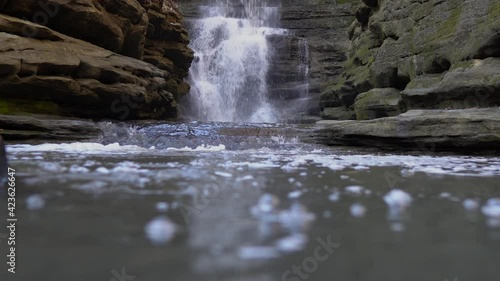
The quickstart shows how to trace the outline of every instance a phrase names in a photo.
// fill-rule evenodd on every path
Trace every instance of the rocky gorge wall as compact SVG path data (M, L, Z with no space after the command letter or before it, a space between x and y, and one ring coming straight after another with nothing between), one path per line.
M397 115L412 109L462 109L480 107L494 107L500 105L500 3L495 0L452 0L448 1L432 0L364 0L357 2L356 19L349 28L350 49L349 56L339 77L331 79L327 90L323 92L320 103L322 117L326 119L353 119L364 120Z
M193 56L186 30L182 26L182 17L174 4L168 0L2 0L0 6L0 114L40 113L91 118L134 119L161 119L177 117L177 100L189 92L189 86L185 81Z

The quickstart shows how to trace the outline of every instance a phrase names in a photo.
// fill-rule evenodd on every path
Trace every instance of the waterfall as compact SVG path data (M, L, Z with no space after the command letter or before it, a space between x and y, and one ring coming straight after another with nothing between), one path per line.
M207 121L244 122L276 122L279 118L279 113L273 107L268 96L268 86L267 79L272 52L266 37L272 35L286 35L286 30L275 28L279 22L279 9L278 5L271 6L268 0L218 0L214 5L201 7L202 18L195 21L191 29L191 47L195 52L195 59L190 71L190 83L192 87L189 97L189 114L195 119Z

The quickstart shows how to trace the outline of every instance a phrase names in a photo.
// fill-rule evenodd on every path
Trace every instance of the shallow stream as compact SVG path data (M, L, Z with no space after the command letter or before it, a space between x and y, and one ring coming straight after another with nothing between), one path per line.
M136 280L140 281L179 280L206 281L241 280L263 281L292 280L335 280L350 281L373 280L437 280L499 280L500 242L500 203L489 199L500 197L500 157L434 155L385 153L370 150L320 146L306 143L286 132L304 130L308 128L266 124L240 125L194 122L186 124L144 124L131 127L105 124L106 136L91 143L54 144L12 144L7 147L10 164L17 172L18 260L15 280L93 280ZM0 263L5 265L5 256L2 252Z

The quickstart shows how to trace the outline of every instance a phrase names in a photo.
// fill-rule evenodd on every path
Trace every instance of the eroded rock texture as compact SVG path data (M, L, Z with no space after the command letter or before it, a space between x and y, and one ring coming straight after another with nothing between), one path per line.
M500 14L500 3L494 0L474 0L470 1L454 0L447 1L431 0L380 0L378 1L359 1L359 7L356 13L356 19L348 32L351 43L349 57L339 78L333 79L321 98L322 116L326 119L347 119L344 117L353 115L335 113L356 110L358 119L376 118L390 116L395 112L392 105L385 110L379 105L395 103L394 94L387 95L385 90L371 90L391 88L401 92L397 107L403 112L408 110L420 108L431 109L443 109L498 106L500 102ZM360 94L373 100L378 99L379 103L372 103L376 108L367 107L366 98L357 98ZM377 111L377 115L368 113Z
M179 12L168 1L104 0L50 0L42 1L20 0L5 0L0 2L0 114L39 113L93 118L134 119L154 118L158 119L173 118L177 117L177 99L189 91L189 86L184 81L193 57L192 52L188 47L187 33L180 24L181 18Z

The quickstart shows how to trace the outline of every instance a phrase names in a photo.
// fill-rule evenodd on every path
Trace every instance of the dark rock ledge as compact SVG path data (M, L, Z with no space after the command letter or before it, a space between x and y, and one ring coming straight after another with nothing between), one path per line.
M83 141L98 138L101 134L101 130L96 123L88 120L64 117L57 117L49 115L40 115L24 116L6 115L0 114L0 135L7 141L33 141L37 142L42 141Z
M318 122L318 128L315 132L315 140L320 143L328 145L341 145L375 147L387 149L410 150L428 153L442 151L458 151L467 153L490 152L496 155L500 155L500 108L482 108L455 110L411 110L398 116L362 121L347 120L343 121L324 120Z

